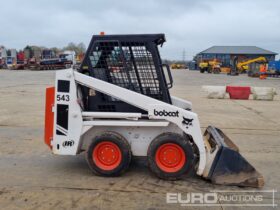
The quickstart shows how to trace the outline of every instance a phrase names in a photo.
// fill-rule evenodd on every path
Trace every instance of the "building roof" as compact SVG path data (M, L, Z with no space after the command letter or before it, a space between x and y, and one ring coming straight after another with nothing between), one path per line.
M252 54L269 55L277 55L277 53L267 50L254 46L213 46L199 53L200 54Z

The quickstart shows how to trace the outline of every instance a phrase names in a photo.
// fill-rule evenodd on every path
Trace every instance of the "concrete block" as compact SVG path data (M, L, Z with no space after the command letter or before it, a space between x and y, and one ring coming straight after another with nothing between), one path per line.
M274 97L277 93L276 94L276 89L271 87L252 87L251 90L253 94L253 99L256 100L267 100L271 101L275 98Z
M212 99L224 99L226 96L226 86L202 86L202 88L206 93L207 91L207 98Z

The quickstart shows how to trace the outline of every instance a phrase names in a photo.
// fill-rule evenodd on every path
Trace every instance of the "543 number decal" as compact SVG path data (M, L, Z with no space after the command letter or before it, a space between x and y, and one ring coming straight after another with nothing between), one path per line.
M57 94L57 101L69 101L70 99L69 95L59 94Z

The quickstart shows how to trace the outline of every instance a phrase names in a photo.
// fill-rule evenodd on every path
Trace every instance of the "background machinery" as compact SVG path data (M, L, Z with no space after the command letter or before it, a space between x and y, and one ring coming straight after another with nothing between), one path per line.
M7 52L6 63L8 68L10 68L14 65L13 64L17 62L17 53L16 49L9 49L5 52Z
M276 61L270 61L268 64L268 70L266 74L268 75L266 76L275 77L280 77L280 60Z
M14 59L12 64L10 68L12 70L20 70L24 69L25 56L23 51L20 51L16 53L16 59Z
M24 67L25 69L38 70L52 70L63 69L71 67L73 65L75 58L75 54L72 53L74 52L67 51L63 53L58 56L53 50L49 49L41 49L40 47L32 46L27 46L24 50L25 59L25 63Z
M177 63L172 63L171 65L171 69L186 69L186 65L185 64Z
M59 55L56 54L53 50L49 49L43 49L42 52L39 62L39 64L36 70L54 70L70 68L73 64L73 61L74 55L72 55L72 52L67 51L62 53Z
M251 59L243 61L238 61L238 58L239 57L235 56L232 61L231 67L229 75L237 75L240 73L246 73L247 71L248 76L259 76L260 66L261 65L265 65L267 64L267 60L266 58L261 56L261 57Z
M165 42L164 34L143 34L138 35L93 35L80 69L76 71L69 69L56 72L55 86L46 89L45 142L50 148L54 154L65 155L76 155L84 151L90 169L96 174L104 176L118 176L125 172L130 164L132 157L138 157L146 160L151 171L160 178L171 180L177 179L192 171L216 184L223 184L243 186L260 187L264 184L263 176L256 171L254 167L245 160L239 152L238 147L219 129L209 125L204 134L201 133L199 120L197 114L193 112L191 102L170 95L169 90L174 84L169 66L162 63L159 55L158 46Z
M241 73L245 73L247 70L249 73L250 69L251 71L253 70L249 68L250 64L256 63L260 63L265 64L267 63L267 59L264 57L257 57L259 58L248 59L250 60L242 61L237 63L237 68L240 74Z
M25 60L24 69L36 70L40 68L41 49L40 47L34 46L26 46L24 49L24 54Z
M221 62L219 60L215 59L203 59L199 64L199 69L201 73L207 72L210 73L219 74L221 71Z
M68 68L72 66L76 65L76 55L75 51L66 50L68 51L63 51L63 52L59 54L59 58L63 60L64 60L64 62L68 63L68 67L67 65Z

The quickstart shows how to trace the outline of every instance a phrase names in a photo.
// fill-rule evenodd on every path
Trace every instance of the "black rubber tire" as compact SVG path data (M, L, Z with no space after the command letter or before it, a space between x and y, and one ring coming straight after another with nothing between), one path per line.
M200 73L204 73L205 72L203 68L200 68Z
M186 175L194 166L193 161L194 163L194 156L193 149L189 141L188 136L184 136L184 137L179 134L175 133L163 133L155 138L151 143L149 146L148 151L147 158L148 156L148 165L150 170L158 177L162 179L171 180L176 180L182 178L182 176ZM171 173L167 172L164 171L159 168L155 160L156 152L158 148L162 145L167 143L172 143L176 144L182 148L185 154L187 160L184 165L179 171Z
M96 136L95 137L92 142L89 146L86 152L86 159L89 166L89 167L94 174L102 176L118 176L124 173L128 168L130 164L131 160L131 151L130 146L127 140L122 136L116 132L115 132L108 131ZM98 167L94 161L92 156L94 148L102 141L109 141L116 144L119 148L121 152L122 156L121 162L120 163L115 169L111 170L104 170Z

